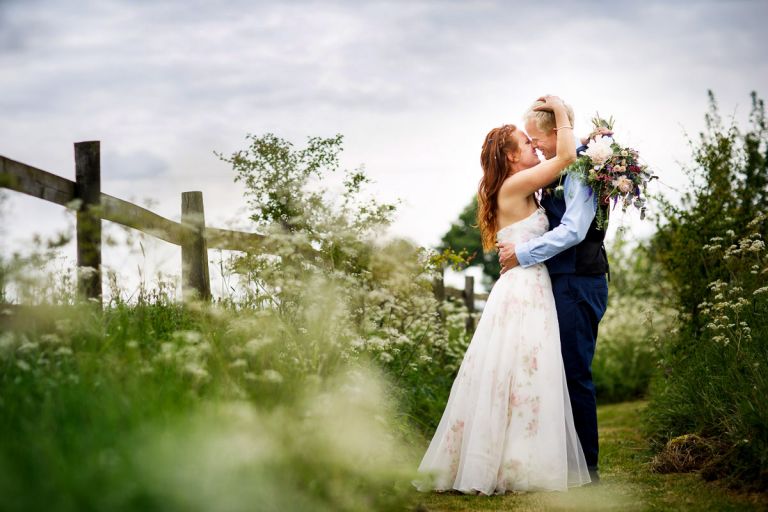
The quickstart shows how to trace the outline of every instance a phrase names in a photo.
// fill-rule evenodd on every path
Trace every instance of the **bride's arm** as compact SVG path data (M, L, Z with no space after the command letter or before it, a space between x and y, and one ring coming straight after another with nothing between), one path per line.
M519 171L506 179L502 184L499 195L527 196L549 184L569 165L576 160L576 146L572 130L565 106L561 99L555 96L547 96L542 99L546 102L535 110L548 110L553 112L555 116L557 135L556 155L552 158L541 162L531 168Z

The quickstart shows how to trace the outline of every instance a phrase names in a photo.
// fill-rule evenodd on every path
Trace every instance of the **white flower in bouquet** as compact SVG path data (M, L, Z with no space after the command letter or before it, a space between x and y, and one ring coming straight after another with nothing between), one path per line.
M613 150L611 146L611 139L608 137L602 137L591 140L588 144L584 153L588 156L595 165L601 165L613 156Z

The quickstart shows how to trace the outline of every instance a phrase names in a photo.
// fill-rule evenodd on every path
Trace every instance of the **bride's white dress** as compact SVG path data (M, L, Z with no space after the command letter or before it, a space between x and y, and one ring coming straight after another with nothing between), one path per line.
M492 289L452 387L442 418L418 469L420 477L412 483L421 491L454 489L466 493L500 494L509 491L564 490L590 482L586 461L575 430L561 354L557 315L549 275L545 265L537 264L527 268L517 267L501 275ZM521 243L547 232L549 222L541 207L531 215L498 231L497 240Z

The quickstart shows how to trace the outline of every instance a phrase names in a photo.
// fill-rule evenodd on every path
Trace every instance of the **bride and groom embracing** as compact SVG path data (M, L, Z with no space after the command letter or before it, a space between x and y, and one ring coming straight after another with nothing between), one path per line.
M607 307L607 257L603 243L605 233L596 227L596 209L602 207L588 186L567 174L560 187L560 173L576 159L577 151L573 128L573 111L557 96L544 96L525 113L525 132L509 124L490 130L482 146L481 159L483 173L478 192L478 220L484 251L498 247L503 272L493 287L455 379L442 417L418 470L422 477L412 483L420 490L455 490L465 493L499 494L509 491L564 490L598 481L598 437L595 393L591 370L599 323ZM546 160L540 161L535 150L540 150Z

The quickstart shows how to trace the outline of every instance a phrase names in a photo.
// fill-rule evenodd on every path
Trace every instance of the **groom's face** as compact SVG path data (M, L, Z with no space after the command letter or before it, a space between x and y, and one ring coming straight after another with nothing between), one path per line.
M534 148L540 150L546 160L556 156L556 147L557 141L556 132L552 129L548 134L540 130L533 119L528 119L525 124L525 129L531 139Z

